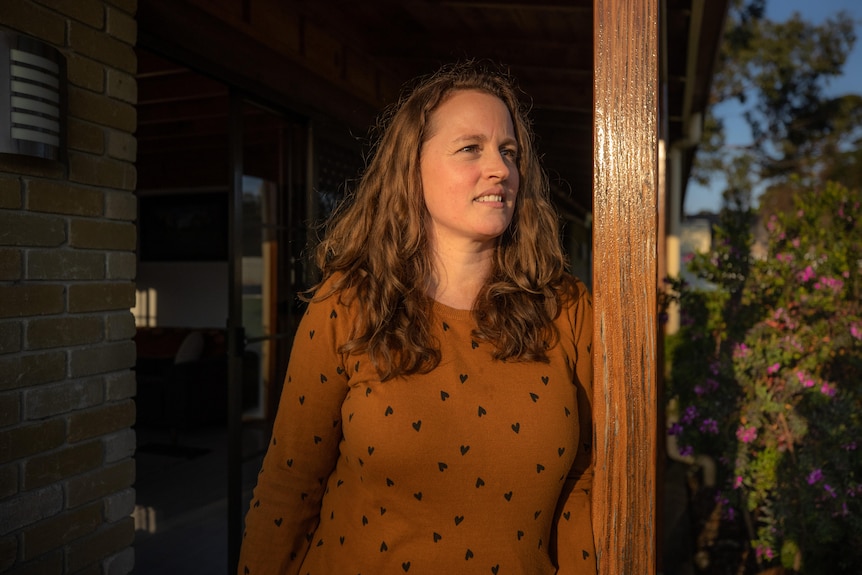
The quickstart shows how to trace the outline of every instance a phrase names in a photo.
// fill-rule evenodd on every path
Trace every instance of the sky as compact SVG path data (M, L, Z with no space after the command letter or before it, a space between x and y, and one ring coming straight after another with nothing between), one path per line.
M780 22L787 19L795 12L799 12L803 18L812 22L819 23L843 10L855 20L857 38L853 50L845 64L843 76L832 80L826 90L826 94L862 93L862 0L767 0L767 17ZM686 214L696 214L702 211L717 212L721 209L723 181L715 180L705 187L690 180L686 193L684 209ZM715 108L716 115L725 119L728 143L745 143L748 132L742 121L738 107L731 103L727 103Z

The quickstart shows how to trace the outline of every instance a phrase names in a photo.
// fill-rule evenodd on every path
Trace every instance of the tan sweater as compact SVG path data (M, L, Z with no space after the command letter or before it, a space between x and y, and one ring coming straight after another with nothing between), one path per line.
M333 297L311 304L298 329L271 441L248 512L239 568L239 575L290 574L310 575L451 574L595 575L596 565L590 511L592 422L590 417L592 316L589 295L581 283L575 298L555 322L562 337L549 353L550 363L495 361L490 344L473 340L471 313L434 304L432 333L439 341L443 361L433 372L381 383L367 357L343 356L336 351L352 327L351 310Z

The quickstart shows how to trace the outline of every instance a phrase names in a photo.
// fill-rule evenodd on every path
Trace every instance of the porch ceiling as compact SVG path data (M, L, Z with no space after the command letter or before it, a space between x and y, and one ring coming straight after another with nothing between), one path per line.
M414 76L434 70L442 63L465 58L486 58L507 64L530 99L538 144L563 214L578 218L590 210L592 181L593 105L593 0L547 0L534 2L510 0L378 0L361 2L344 0L245 0L241 2L189 0L146 0L139 4L140 45L166 55L181 58L204 72L239 85L271 91L273 98L286 97L301 112L310 111L337 118L355 129L363 129L397 94L397 87ZM666 34L666 65L661 74L666 86L667 131L671 142L682 139L687 130L685 117L706 107L710 78L729 0L665 0L661 26ZM197 124L203 136L215 127L205 112L221 107L211 105L227 94L214 83L184 80L182 73L164 74L165 60L143 56L139 62L139 114L144 137L149 135L147 125L169 108L176 119ZM166 82L185 95L172 103L158 100ZM347 86L351 74L371 76L358 82L371 88L362 93ZM266 29L266 19L285 19L281 32ZM315 54L340 61L317 60Z

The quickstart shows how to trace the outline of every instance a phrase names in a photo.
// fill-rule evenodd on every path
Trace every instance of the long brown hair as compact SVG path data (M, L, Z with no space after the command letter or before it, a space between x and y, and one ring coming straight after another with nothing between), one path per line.
M348 194L327 223L325 234L314 255L323 280L310 290L316 301L336 294L356 303L357 321L351 339L341 346L341 353L368 353L384 380L401 375L429 372L440 363L440 352L430 330L431 301L424 291L433 271L425 227L426 212L420 178L420 154L433 112L455 91L477 90L500 98L511 114L518 146L519 187L512 222L499 239L493 268L471 311L477 323L474 337L493 343L498 360L547 361L545 351L557 338L553 326L568 280L560 241L558 219L550 201L548 183L536 153L531 127L513 79L505 72L489 64L471 61L445 66L433 74L420 79L381 119L377 127L379 133L368 164L356 187Z

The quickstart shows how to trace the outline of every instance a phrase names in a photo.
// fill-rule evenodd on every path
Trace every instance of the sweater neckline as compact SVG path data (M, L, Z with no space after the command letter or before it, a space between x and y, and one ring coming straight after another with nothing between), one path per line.
M472 322L472 310L459 309L448 306L435 300L432 300L433 304L433 309L436 314L443 319L446 319L454 321Z

